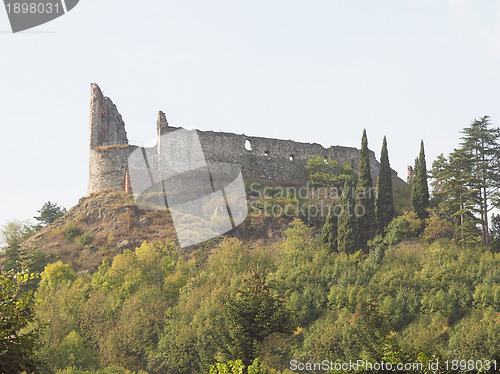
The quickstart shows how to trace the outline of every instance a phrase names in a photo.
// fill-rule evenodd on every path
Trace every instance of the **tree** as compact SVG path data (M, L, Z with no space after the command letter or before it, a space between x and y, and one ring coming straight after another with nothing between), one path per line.
M37 373L41 362L36 353L38 338L38 328L28 328L29 324L35 321L35 316L34 309L37 304L32 291L27 292L23 291L24 285L29 281L34 279L36 275L28 272L16 273L12 271L0 275L0 372L6 374L16 374L25 371L29 373Z
M44 226L46 226L63 216L66 212L65 208L57 205L56 203L52 203L49 201L43 205L41 209L37 211L40 215L33 218L40 222L37 228L39 229Z
M322 229L322 234L321 238L322 242L329 251L330 253L335 252L338 250L337 240L337 236L338 218L334 209L338 206L333 202L330 207L329 211Z
M224 309L232 342L231 348L234 359L241 359L244 366L249 366L258 356L260 347L264 339L272 333L276 332L287 333L291 332L292 326L291 316L289 311L285 306L285 301L281 298L273 293L273 289L270 284L266 281L266 277L254 271L251 276L244 281L243 287L238 290L235 296L229 299L225 304Z
M376 226L373 190L373 182L371 174L367 137L366 130L363 130L362 140L359 158L359 175L356 190L356 210L363 206L363 210L356 214L358 241L359 246L364 249L366 249L368 240L372 239L375 233Z
M491 247L494 252L500 252L500 215L497 214L492 216L492 226L490 234L491 239L490 244Z
M477 233L476 224L480 221L474 216L479 213L478 208L480 203L479 196L479 190L473 186L477 183L471 171L471 167L467 153L462 148L454 150L450 155L448 160L442 154L434 161L431 173L433 180L432 184L433 188L433 200L437 202L438 212L442 217L455 221L457 238L464 246L469 242L475 242L474 238Z
M344 186L343 192L340 199L340 213L338 219L338 227L337 232L338 250L341 252L352 253L357 250L357 226L356 222L353 189L350 179L346 179Z
M3 245L3 248L11 246L14 247L17 245L19 245L28 238L35 233L35 229L33 225L28 221L12 220L3 225L0 231L0 241Z
M416 161L415 176L413 180L412 191L412 210L417 214L420 219L424 219L428 218L428 214L427 209L429 206L429 192L428 187L426 163L425 159L424 144L422 139L420 147L420 153L418 158Z
M480 205L479 207L481 220L483 243L489 245L489 229L488 214L494 208L500 206L500 128L490 128L489 116L484 116L478 120L475 120L471 125L463 130L462 147L467 156L471 169L471 174L477 180L471 185L479 191Z
M309 181L312 186L335 188L340 189L348 176L355 178L355 172L351 165L346 162L342 165L336 160L331 159L330 157L326 158L314 154L307 162L306 169L309 175Z
M377 180L376 190L377 192L375 203L375 209L377 221L378 232L382 233L384 229L392 220L394 216L394 208L393 193L392 178L388 154L386 137L384 135L380 161L380 171Z
M35 232L34 228L29 221L24 221L12 220L3 225L1 230L0 237L1 241L4 245L2 247L4 253L0 252L0 263L2 266L3 270L12 270L16 273L27 267L26 262L29 256L26 250L21 247L21 243L31 236Z

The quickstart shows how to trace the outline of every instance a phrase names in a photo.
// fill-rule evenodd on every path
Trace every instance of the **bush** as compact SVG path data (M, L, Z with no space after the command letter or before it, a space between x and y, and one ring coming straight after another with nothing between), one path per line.
M404 212L401 216L394 218L391 222L387 227L385 231L386 235L385 234L384 242L386 245L393 246L406 239L418 236L419 232L421 232L423 227L423 221L417 217L416 213L412 212Z
M246 368L248 373L249 374L269 374L272 372L265 368L261 366L260 358L256 358L251 365L250 364L247 368L242 364L242 360L230 361L226 363L219 363L210 366L210 374L236 374L243 373Z
M67 242L71 242L75 240L74 239L82 234L82 229L77 226L70 222L71 223L68 223L63 227L62 232Z
M429 218L425 220L426 224L422 237L425 240L429 243L441 238L447 238L452 239L454 232L454 228L450 222L437 216L438 215L434 215Z
M93 238L90 234L86 233L85 233L81 235L80 236L77 241L82 247L84 247L89 244L92 243L93 239Z

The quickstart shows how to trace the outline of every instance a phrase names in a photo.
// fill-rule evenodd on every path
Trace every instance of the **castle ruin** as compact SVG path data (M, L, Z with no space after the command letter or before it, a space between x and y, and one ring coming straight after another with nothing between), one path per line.
M340 163L348 162L356 169L358 164L359 150L353 147L333 146L326 148L319 144L302 143L289 140L274 139L222 132L206 131L197 130L206 160L208 164L221 162L239 165L244 177L288 182L307 181L306 165L311 156L315 155L336 160ZM129 144L123 120L117 108L109 98L105 97L97 84L91 83L90 147L88 195L108 189L126 191L130 189L128 170L128 156L141 146ZM156 153L159 148L160 136L180 128L169 125L163 112L159 112L157 124L158 143L147 151ZM373 152L369 151L372 176L376 181L379 171L379 164ZM392 171L393 181L405 183L398 177L396 172Z

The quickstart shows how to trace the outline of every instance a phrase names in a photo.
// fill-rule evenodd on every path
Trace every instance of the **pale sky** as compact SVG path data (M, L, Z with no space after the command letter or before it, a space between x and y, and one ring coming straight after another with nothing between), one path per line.
M96 82L117 106L124 119L130 143L151 144L155 139L157 111L164 110L170 125L320 143L324 146L339 145L359 147L362 130L366 127L370 148L379 156L383 136L387 135L391 166L406 180L406 165L412 165L418 153L420 138L425 140L428 169L438 154L451 152L458 144L461 129L487 113L496 126L500 125L500 1L494 0L293 1L289 0L191 1L154 1L82 0L71 12L51 22L25 32L11 34L5 9L0 7L0 153L3 176L1 185L0 226L8 220L30 218L48 200L70 208L86 195L88 176L89 96L90 82Z

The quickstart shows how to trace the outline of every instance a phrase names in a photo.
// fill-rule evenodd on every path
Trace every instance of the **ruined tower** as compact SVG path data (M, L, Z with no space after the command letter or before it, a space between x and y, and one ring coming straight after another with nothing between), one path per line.
M340 163L348 163L357 169L359 150L353 147L333 146L326 148L319 144L302 143L289 140L265 138L232 133L196 130L208 165L219 163L238 165L245 178L276 180L284 182L306 182L308 177L306 167L311 156L315 155L336 160ZM128 144L124 121L111 100L103 95L96 83L91 84L90 149L88 194L106 190L130 190L130 177L128 173L128 157L138 146ZM162 151L161 136L180 128L169 126L164 112L159 112L157 122L158 143L154 147L142 149L149 155L159 155L148 158L152 167L161 168ZM374 179L378 176L379 164L373 152L369 151L371 172ZM393 182L404 183L393 170Z
M137 147L128 145L128 141L124 123L115 105L109 98L104 96L97 84L91 83L91 90L90 117L90 139L89 162L89 177L88 194L108 189L117 190L126 190L126 184L128 160L128 155Z

